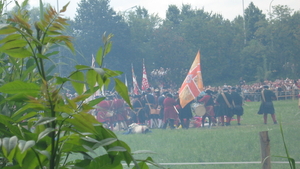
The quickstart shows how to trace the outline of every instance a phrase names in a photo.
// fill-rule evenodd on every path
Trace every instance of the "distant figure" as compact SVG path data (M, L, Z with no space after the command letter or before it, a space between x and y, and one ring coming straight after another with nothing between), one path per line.
M276 96L274 92L270 90L268 90L269 86L265 85L264 87L263 85L263 90L261 92L261 97L262 101L260 106L258 114L263 114L264 116L264 124L267 124L267 115L270 114L273 120L274 124L277 124L277 122L275 114L275 110L273 104L272 99L276 100Z
M174 107L176 107L179 113L179 117L181 125L183 129L188 129L190 125L190 119L194 118L193 117L192 111L191 109L191 105L192 101L187 104L184 108L181 107L180 102L179 94L177 92L176 95L176 100L175 98L177 105Z
M132 114L132 122L137 123L143 123L141 124L145 123L145 113L143 108L145 105L145 104L141 99L141 95L136 95L132 98L134 98L132 105L134 112L134 114Z
M202 127L204 127L204 123L207 116L209 120L209 129L211 126L212 121L214 123L217 121L214 118L215 115L214 110L214 101L212 95L213 91L211 90L207 90L205 91L206 95L199 100L197 101L200 102L204 102L204 107L205 105L206 112L202 117Z
M233 107L233 112L236 116L237 114L237 119L238 125L242 125L240 123L241 116L243 115L243 111L244 111L242 106L243 104L243 99L238 92L237 92L235 87L232 87L231 90L232 103Z
M245 79L244 81L242 77L240 77L239 81L239 85L240 87L246 84Z
M167 95L166 93L166 98L165 98L163 103L164 105L164 123L165 121L163 128L163 129L167 129L166 128L169 123L169 127L172 129L176 128L174 127L174 123L177 118L178 120L178 115L175 108L174 107L176 106L176 102L172 95L168 93Z
M224 125L224 118L226 115L226 124L227 126L230 125L231 119L233 115L232 103L232 99L230 94L228 92L228 88L224 88L222 93L219 94L216 100L217 104L219 104L218 118L219 116L221 119L221 123L223 127Z

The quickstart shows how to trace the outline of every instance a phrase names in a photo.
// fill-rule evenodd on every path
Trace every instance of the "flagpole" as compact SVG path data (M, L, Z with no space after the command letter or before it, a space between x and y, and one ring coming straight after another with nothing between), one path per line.
M139 89L135 74L134 73L133 64L131 64L132 66L132 72L133 86L134 94L138 95L140 91L140 89Z

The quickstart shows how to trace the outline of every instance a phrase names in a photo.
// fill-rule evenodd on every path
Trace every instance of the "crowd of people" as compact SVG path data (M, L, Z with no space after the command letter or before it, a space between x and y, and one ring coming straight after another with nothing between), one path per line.
M99 122L101 122L108 128L112 130L126 130L130 124L136 123L137 124L146 125L150 128L159 128L164 129L168 128L173 129L180 127L187 130L190 127L205 127L205 123L209 128L216 125L225 126L231 125L232 118L236 115L237 125L241 125L241 117L243 114L243 104L247 99L247 92L254 92L258 94L262 103L259 109L259 114L263 114L265 124L267 124L267 118L270 113L274 124L277 124L274 107L272 101L277 99L276 93L281 87L283 91L292 90L298 90L300 82L300 80L293 80L289 79L272 81L265 81L262 83L257 83L252 85L248 85L241 79L238 85L232 86L225 84L219 87L214 87L208 86L196 99L185 106L181 108L179 96L176 90L172 89L149 88L140 95L131 95L131 102L133 109L130 108L123 99L116 94L107 95L105 100L99 103L96 107L93 113ZM197 110L198 105L204 107L205 111L201 116L196 118L198 109Z

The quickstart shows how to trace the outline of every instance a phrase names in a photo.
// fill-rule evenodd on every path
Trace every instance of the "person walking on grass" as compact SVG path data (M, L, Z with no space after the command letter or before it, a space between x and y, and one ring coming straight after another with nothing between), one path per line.
M202 117L202 127L204 127L204 123L207 116L209 120L209 127L211 127L211 123L215 124L216 122L215 118L213 117L215 116L214 109L214 101L212 95L213 91L211 90L207 90L205 91L206 95L205 95L197 102L204 102L204 107L205 105L206 112Z
M171 129L175 129L174 123L177 118L178 120L178 115L175 108L176 104L176 102L172 95L169 92L167 95L166 93L166 98L165 98L163 103L164 105L164 124L163 129L166 129L168 124Z
M190 102L182 108L180 104L179 92L178 94L177 92L175 95L176 106L175 106L179 114L178 114L180 121L180 123L182 127L182 129L189 129L190 124L190 120L193 116L191 108L191 105L193 101Z
M277 99L275 93L273 91L269 90L269 86L265 85L262 90L261 93L261 99L262 101L259 110L258 114L263 114L264 122L264 124L267 124L267 120L268 114L271 114L272 119L274 124L277 124L276 116L275 115L275 111L272 100L276 100Z
M243 111L244 111L242 106L243 104L243 99L238 92L237 92L235 87L232 87L231 90L232 103L233 107L233 111L234 115L237 115L237 119L238 125L242 125L240 123L241 116L243 115Z
M228 92L228 88L224 88L222 93L219 94L216 100L217 104L219 104L219 108L218 115L221 119L222 126L224 126L224 118L226 115L226 126L229 126L231 121L232 115L233 117L232 100L231 96Z

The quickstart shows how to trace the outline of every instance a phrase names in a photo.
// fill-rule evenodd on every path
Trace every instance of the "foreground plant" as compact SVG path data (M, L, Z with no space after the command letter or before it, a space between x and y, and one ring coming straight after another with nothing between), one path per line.
M280 115L280 122L279 120L280 124L279 122L280 126L280 131L284 147L286 155L287 156L273 156L275 157L286 158L288 160L290 168L292 169L296 169L296 166L295 159L289 156L291 155L289 154L285 139L283 129L281 117L281 113Z
M120 75L122 72L102 68L103 59L110 52L112 35L103 36L104 47L99 49L96 56L97 68L81 65L75 66L76 70L67 77L49 74L54 66L44 66L50 62L52 56L60 53L52 48L59 45L63 45L73 51L74 49L71 38L62 34L68 21L61 17L60 13L65 12L68 4L58 13L50 6L40 17L40 21L36 22L33 29L28 23L29 19L27 11L22 8L28 4L25 0L19 8L18 12L8 19L8 24L0 25L0 34L4 38L0 40L1 64L5 67L1 69L0 106L2 111L0 115L0 155L1 159L0 168L47 168L51 169L62 168L83 168L87 169L104 168L123 168L122 161L129 166L132 162L135 168L148 168L147 163L151 163L155 165L150 157L145 160L135 160L129 146L118 138L113 132L103 127L89 112L97 104L106 98L99 98L86 102L85 100L93 95L96 91L109 84L114 79L115 89L130 106L127 88L116 76ZM72 99L63 96L60 91L67 82L71 83L78 96ZM69 154L83 154L84 160L68 161ZM103 155L91 156L98 148L102 148L107 152ZM44 11L42 1L40 0L40 10Z

